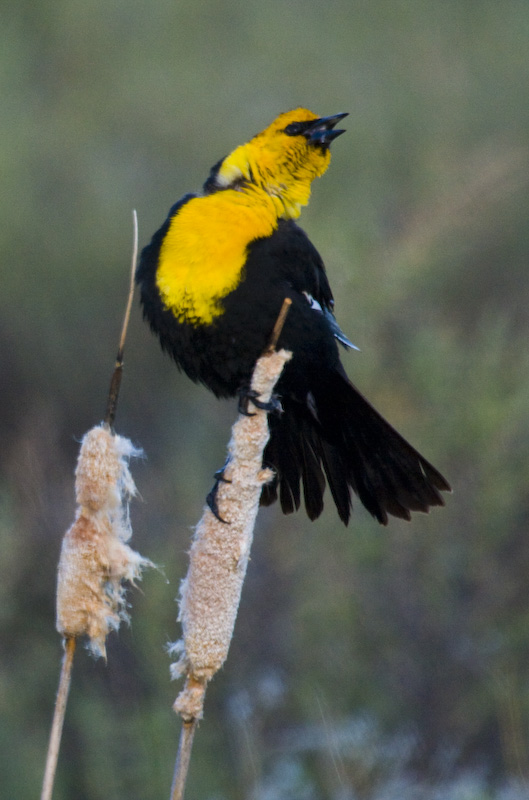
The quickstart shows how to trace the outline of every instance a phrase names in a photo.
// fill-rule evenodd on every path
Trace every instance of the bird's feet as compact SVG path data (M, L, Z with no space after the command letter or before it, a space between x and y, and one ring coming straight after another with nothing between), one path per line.
M257 408L268 413L273 413L280 415L283 411L278 395L273 394L268 402L259 400L259 394L254 390L247 388L242 388L239 393L238 412L245 416L254 416L254 412L249 412L249 406L250 402Z
M218 507L217 496L220 482L228 483L232 482L224 477L224 470L228 461L224 466L224 467L214 473L215 482L213 487L206 497L206 502L210 510L220 523L229 524L228 522L221 517Z

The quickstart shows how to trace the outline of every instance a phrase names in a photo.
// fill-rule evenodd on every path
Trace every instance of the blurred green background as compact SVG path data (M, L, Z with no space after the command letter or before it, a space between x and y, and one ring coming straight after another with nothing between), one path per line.
M62 534L74 518L73 475L79 438L103 416L127 290L133 207L138 211L142 246L181 194L199 188L213 163L268 124L281 111L304 104L322 116L348 110L347 133L333 147L333 162L300 220L326 261L337 302L337 320L362 351L344 356L349 374L374 403L454 484L445 509L382 529L359 507L345 530L331 507L314 525L302 514L284 519L275 507L261 512L230 658L210 687L189 774L188 797L209 800L414 800L516 800L529 795L529 356L528 352L529 226L529 4L524 0L371 0L268 0L106 0L3 0L0 30L1 131L0 454L0 623L1 785L5 798L35 798L39 792L62 648L54 627L55 572ZM132 626L111 637L107 665L78 651L57 779L56 800L152 800L168 796L180 725L170 707L179 687L170 683L165 643L179 638L174 598L186 569L190 536L216 469L222 465L236 404L221 403L177 373L143 323L135 301L116 429L144 448L148 457L132 466L143 501L133 503L134 547L163 567L130 593Z

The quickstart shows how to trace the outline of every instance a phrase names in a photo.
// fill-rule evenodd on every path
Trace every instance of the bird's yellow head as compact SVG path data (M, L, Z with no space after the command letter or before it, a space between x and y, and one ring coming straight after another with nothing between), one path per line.
M343 114L322 118L302 107L278 116L272 124L245 144L238 147L216 167L206 187L213 190L234 188L243 191L257 188L264 191L276 201L280 217L295 218L299 216L301 207L309 201L312 180L325 172L330 162L329 146L332 140L345 131L335 129L335 125L348 114Z

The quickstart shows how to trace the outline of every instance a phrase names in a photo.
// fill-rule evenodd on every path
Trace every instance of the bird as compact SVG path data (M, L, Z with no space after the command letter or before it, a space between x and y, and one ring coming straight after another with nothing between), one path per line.
M248 392L254 365L265 350L285 297L292 302L277 344L293 353L276 386L278 401L267 406L270 436L262 462L273 470L273 480L262 488L261 505L269 505L278 499L285 515L298 510L303 500L310 521L322 514L327 485L342 523L349 524L355 494L377 522L386 525L390 516L410 521L411 512L428 512L430 507L445 505L441 492L452 491L447 480L385 420L348 378L339 354L339 345L347 350L355 347L336 322L333 297L322 257L296 221L310 197L313 179L322 176L330 164L330 144L345 131L337 126L347 113L321 117L302 107L279 114L268 127L215 163L200 192L185 194L170 210L165 221L142 251L136 271L144 317L176 364L192 381L205 385L217 398L240 397L240 409L248 414L248 402L261 403ZM213 493L208 496L211 509L218 515Z

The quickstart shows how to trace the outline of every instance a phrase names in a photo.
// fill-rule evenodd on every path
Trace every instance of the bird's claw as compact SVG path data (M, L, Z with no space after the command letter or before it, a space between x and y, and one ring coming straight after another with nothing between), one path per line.
M230 482L223 478L224 477L218 478L216 477L218 473L215 474L216 479L213 487L206 497L206 503L212 513L216 518L220 522L224 524L229 524L229 522L222 518L219 511L217 500L217 495L220 481ZM222 473L222 470L218 471Z
M251 402L255 407L268 413L273 413L280 415L283 411L278 395L273 394L268 402L259 400L259 393L252 389L243 389L239 394L239 398L238 409L241 414L245 416L255 416L254 412L249 412L249 403Z
M216 482L232 483L233 482L225 477L225 470L229 463L230 459L228 458L225 463L223 467L216 471L213 476Z

